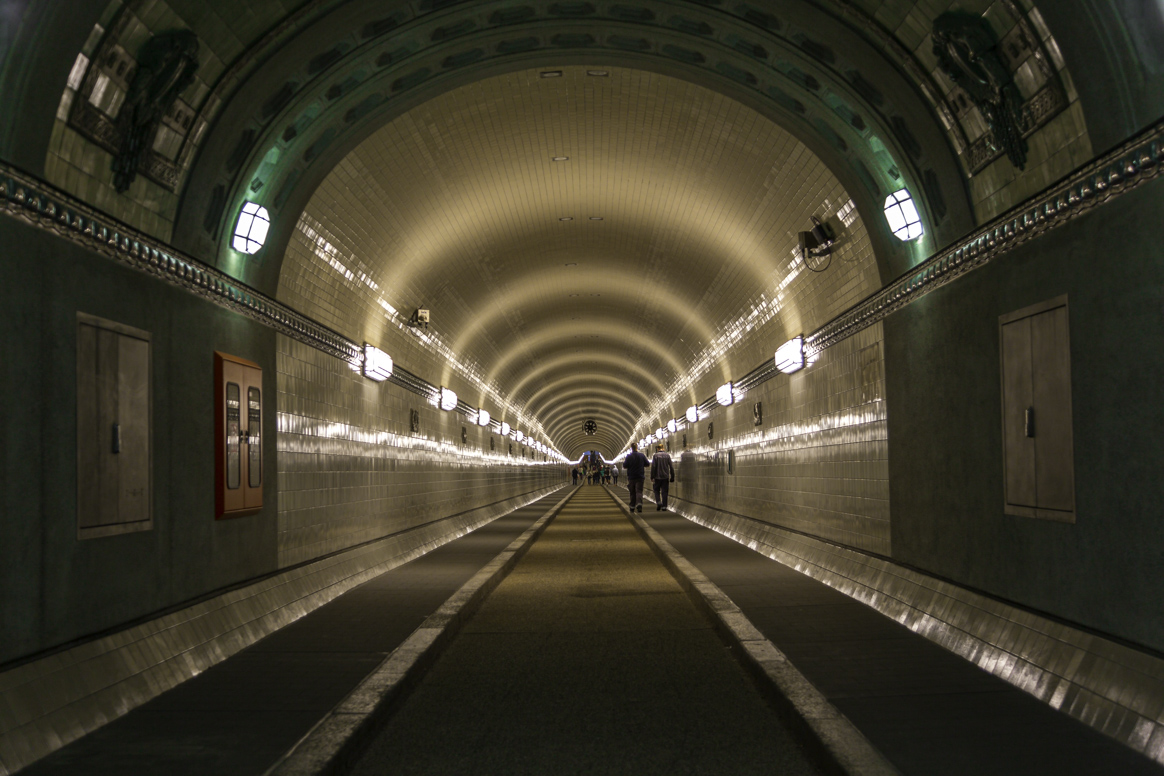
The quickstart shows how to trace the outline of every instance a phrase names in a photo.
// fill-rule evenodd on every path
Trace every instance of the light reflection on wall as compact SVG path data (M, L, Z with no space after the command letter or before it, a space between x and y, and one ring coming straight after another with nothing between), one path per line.
M380 287L364 268L363 263L354 255L343 252L323 235L327 228L304 212L297 225L312 253L317 259L343 277L346 285L358 294L372 297L375 304L384 310L386 319L403 332L416 338L426 350L438 356L438 360L448 364L463 379L481 389L499 408L503 408L519 425L534 429L542 436L547 436L540 422L526 414L521 406L513 404L503 397L497 384L485 382L484 372L475 361L457 355L433 328L423 329L409 325L406 317L402 316L394 305L384 298ZM359 362L348 364L356 372L362 367Z
M520 464L533 466L560 465L558 460L543 461L530 458L523 458L516 449L512 456L501 450L479 450L474 447L451 441L414 434L400 434L384 431L372 431L366 428L342 423L318 421L290 413L279 411L277 415L277 422L280 433L291 432L308 436L395 448L404 448L435 453L445 456L455 456L467 461L487 464L508 465Z
M845 304L854 303L878 287L875 261L854 203L847 196L839 208L826 199L817 212L827 214L833 211L851 237L835 253L832 274L807 272L795 246L789 251L790 261L772 270L770 287L762 290L746 304L738 317L720 324L717 328L718 335L690 361L684 374L639 417L632 439L654 426L656 418L669 419L680 397L690 393L697 402L707 397L693 395L703 379L716 367L726 361L730 352L748 343L770 322L784 311L784 327L771 346L775 347L811 324L824 323L830 313L841 312L828 309L830 303L840 300L842 291L847 294ZM738 379L743 374L724 374L724 380ZM736 401L743 399L744 391L734 392ZM793 243L797 236L787 235ZM791 320L792 313L799 320Z

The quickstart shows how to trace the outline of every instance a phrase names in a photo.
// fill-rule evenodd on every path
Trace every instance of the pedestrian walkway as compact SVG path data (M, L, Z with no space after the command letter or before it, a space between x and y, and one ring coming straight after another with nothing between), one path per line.
M370 739L354 766L355 774L777 773L792 776L817 773L817 768L706 619L652 553L605 488L579 488L553 494L370 581L173 690L29 767L21 774L264 774L447 599L570 491L574 495L447 646L428 672ZM673 513L659 513L649 505L641 517L736 602L751 622L906 776L978 774L1162 774L1164 769L835 590Z
M1046 774L1069 776L1164 774L1164 768L1076 720L1048 706L856 600L717 533L648 503L641 516L737 604L750 621L906 776L991 776ZM611 492L625 503L628 493L622 489Z
M21 771L21 776L71 775L109 776L255 776L266 771L451 595L564 496L561 490L492 522L409 563L378 576L190 680Z
M604 488L581 488L467 623L367 749L354 774L779 774L791 776L818 772L715 631L643 541Z

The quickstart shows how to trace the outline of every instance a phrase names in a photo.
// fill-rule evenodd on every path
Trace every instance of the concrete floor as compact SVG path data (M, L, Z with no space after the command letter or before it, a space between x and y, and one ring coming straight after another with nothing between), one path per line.
M604 489L583 487L468 623L371 745L353 771L358 774L654 774L811 774L817 770L703 616L644 543Z

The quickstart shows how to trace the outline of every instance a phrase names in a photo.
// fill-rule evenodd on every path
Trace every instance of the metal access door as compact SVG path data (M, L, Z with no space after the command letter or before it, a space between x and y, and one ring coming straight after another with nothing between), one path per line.
M77 521L79 538L92 538L127 532L148 530L152 527L151 470L151 337L149 332L82 313L77 313Z
M1005 513L1073 523L1075 515L1069 321L1067 300L1064 296L1000 317L1000 323L1005 491Z

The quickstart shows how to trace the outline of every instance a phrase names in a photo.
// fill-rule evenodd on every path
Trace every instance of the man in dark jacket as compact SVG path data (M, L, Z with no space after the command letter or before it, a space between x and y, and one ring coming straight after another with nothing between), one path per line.
M670 482L674 482L674 470L672 461L669 454L665 450L663 444L657 444L657 451L651 461L650 470L657 511L668 511L667 502Z
M648 462L646 456L639 452L637 443L632 443L630 452L625 458L623 467L627 476L627 483L630 496L630 507L632 511L642 512L643 489L646 469Z

